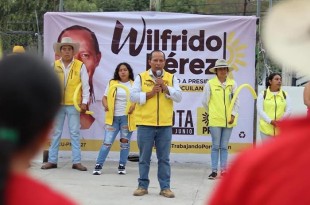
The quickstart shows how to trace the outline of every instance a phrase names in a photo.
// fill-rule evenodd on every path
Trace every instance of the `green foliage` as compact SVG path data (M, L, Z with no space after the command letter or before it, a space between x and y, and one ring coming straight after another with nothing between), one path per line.
M204 14L213 15L256 15L257 7L256 1L240 0L162 0L161 7L161 11L171 12L190 13ZM265 1L260 3L263 11L264 11L268 8L269 4Z
M20 45L27 46L34 45L37 39L36 33L42 32L43 28L43 24L42 19L43 19L43 15L46 11L53 10L53 4L49 4L47 0L2 0L0 3L0 11L1 15L0 22L0 36L2 40L3 44L3 48L5 53L10 53L13 46L18 44Z
M161 11L169 12L188 13L204 13L204 10L205 0L162 0L161 9Z
M64 0L64 11L77 12L94 12L99 11L95 1L87 0L78 0L80 1L72 0Z
M142 11L149 10L149 0L129 0L123 1L125 0L97 0L97 3L96 3L100 11Z
M43 17L46 12L58 11L60 0L0 0L0 12L1 16L0 21L0 40L2 40L3 48L6 53L10 53L13 46L19 44L27 47L27 51L34 47L34 51L38 46L38 37L36 33L42 34L43 30ZM166 12L193 13L197 14L220 15L256 15L257 9L256 1L240 0L161 0L161 11ZM150 6L150 0L62 0L64 4L64 11L69 12L95 12L99 11L103 12L116 11L148 11ZM257 76L261 76L265 66L272 71L279 71L279 66L272 64L269 60L265 60L259 51L257 51ZM269 1L261 1L261 17L269 6ZM260 84L261 82L261 77L257 77ZM279 0L274 0L275 2Z

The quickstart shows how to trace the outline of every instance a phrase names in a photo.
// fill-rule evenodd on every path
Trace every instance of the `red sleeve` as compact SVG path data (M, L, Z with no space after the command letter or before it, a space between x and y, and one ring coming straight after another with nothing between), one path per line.
M253 169L249 163L249 158L246 156L251 154L243 153L233 164L231 168L230 168L225 176L221 180L216 188L214 193L209 203L206 204L215 205L231 205L235 204L237 205L244 204L247 200L247 192L254 183L251 179L252 168Z
M310 204L309 186L310 182L309 172L310 168L310 156L309 148L310 144L309 135L310 122L308 117L307 119L297 119L282 122L282 134L267 143L254 149L243 152L236 160L229 169L227 173L219 183L210 199L210 205L269 205L292 204Z

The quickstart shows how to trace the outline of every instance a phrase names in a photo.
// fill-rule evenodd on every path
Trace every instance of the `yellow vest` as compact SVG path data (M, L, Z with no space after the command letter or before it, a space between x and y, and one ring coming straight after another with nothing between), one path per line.
M264 111L271 120L277 120L281 119L285 112L286 106L286 101L281 88L277 95L274 95L268 88L266 91L266 95L264 100L263 103L263 109ZM260 131L265 134L271 136L275 136L278 132L278 128L276 128L272 125L266 122L262 119L260 119ZM286 91L284 95L287 95ZM261 92L264 93L264 91Z
M173 102L171 99L166 97L165 93L158 93L151 98L147 100L145 104L136 104L136 113L135 111L136 119L136 125L155 126L172 126L173 108ZM149 73L149 70L139 74L141 82L141 92L148 92L152 91L153 87L154 87L155 83ZM162 78L164 81L165 85L169 86L173 86L173 75L165 71Z
M67 77L67 82L65 85L64 73L62 67L61 61L60 60L56 60L54 64L54 69L60 80L60 82L62 86L63 93L63 97L62 104L65 105L73 105L73 97L76 87L81 83L81 79L80 74L83 63L80 61L76 59L74 59L69 69L70 69L69 73ZM81 103L81 88L78 93L78 97L77 101Z
M114 90L110 90L113 85L118 84L120 83L116 80L110 80L109 85L109 90L107 98L108 100L109 111L106 112L105 121L106 124L111 125L113 124L114 113L115 105L115 101L117 89L117 87L112 88ZM128 127L129 131L133 131L136 130L136 126L134 118L134 114L135 111L133 111L133 113L130 114L126 113L123 114L128 116ZM129 103L129 108L132 104L133 103ZM130 80L131 85L134 82ZM127 96L128 98L130 97L128 96Z
M228 119L230 119L230 116L228 116L228 111L233 95L233 86L235 83L235 81L231 79L227 78L226 81L226 85L225 89L221 86L221 82L219 81L217 77L215 77L207 82L209 82L211 92L210 93L210 98L208 107L209 111L209 115L208 120L209 118L209 126L212 127L226 127L230 128L236 126L237 122L238 116L235 116L234 123L232 124L228 124Z

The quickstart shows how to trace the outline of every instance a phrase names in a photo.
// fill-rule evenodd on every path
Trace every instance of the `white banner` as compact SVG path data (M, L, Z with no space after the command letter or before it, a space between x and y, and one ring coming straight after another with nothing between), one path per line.
M101 102L106 85L113 76L116 66L122 62L127 62L132 66L135 76L148 68L147 59L148 55L152 50L157 49L164 51L167 60L166 71L173 73L179 78L183 96L182 103L174 103L174 118L172 152L202 153L209 152L211 143L206 112L202 107L201 100L203 87L207 80L215 77L208 70L212 67L217 59L224 58L236 69L231 73L239 86L246 83L254 87L255 81L255 52L256 30L256 17L224 16L213 16L173 13L149 12L108 12L106 13L46 13L44 17L44 55L52 62L55 58L53 46L62 31L67 28L76 25L88 28L96 35L102 57L98 59L98 65L95 69L92 79L94 90L95 102L90 105L90 109L96 113L92 116L96 119L91 125L81 130L82 138L82 149L87 150L98 150L104 136L104 112ZM249 91L241 91L240 96L240 104L238 125L234 128L231 138L230 150L234 151L253 142L254 101ZM83 48L87 43L82 40L77 40L81 45L80 54L86 58L88 54L82 54ZM74 41L79 32L67 32L66 36L72 36ZM70 138L67 130L64 130L63 138ZM65 150L69 142L65 140L62 145ZM136 131L131 139L136 140ZM132 150L136 150L136 145L132 144Z

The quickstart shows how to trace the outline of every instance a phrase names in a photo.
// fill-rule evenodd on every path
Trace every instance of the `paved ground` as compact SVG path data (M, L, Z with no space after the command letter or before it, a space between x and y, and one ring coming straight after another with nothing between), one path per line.
M200 205L205 204L216 184L221 179L215 180L207 180L210 173L210 155L186 154L171 154L172 169L171 188L175 192L176 198L170 199L163 197L159 195L159 185L157 179L157 165L156 158L153 154L150 173L150 181L149 194L141 197L132 196L133 191L137 188L138 168L137 162L128 162L126 167L127 175L117 175L118 162L117 161L119 153L111 152L104 166L102 175L96 176L92 175L92 171L94 166L97 153L91 153L83 154L83 163L88 169L87 173L71 169L72 164L70 158L71 152L60 152L59 159L58 168L49 170L41 170L42 160L42 155L38 155L33 161L29 172L36 178L47 183L51 186L61 191L74 199L82 205L100 205L104 204L111 205L117 204L148 205L169 205L173 204L184 205Z

